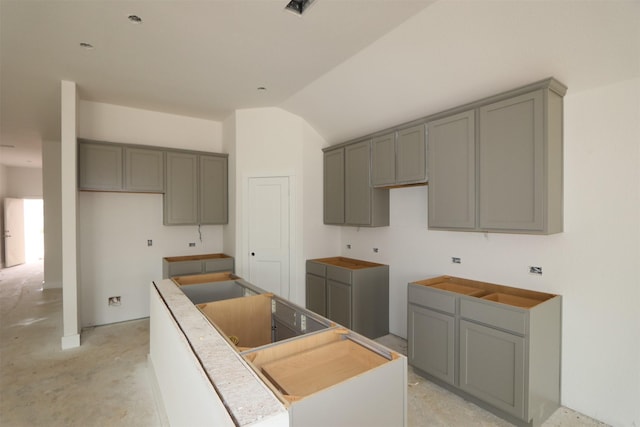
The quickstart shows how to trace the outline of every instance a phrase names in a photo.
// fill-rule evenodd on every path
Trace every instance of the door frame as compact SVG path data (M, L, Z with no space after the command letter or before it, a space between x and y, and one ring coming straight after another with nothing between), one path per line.
M286 291L282 296L291 301L295 296L296 291L292 295L292 283L297 283L296 270L296 258L297 248L295 247L296 237L295 230L296 226L295 207L296 200L295 187L295 176L292 172L282 174L247 174L243 176L242 183L242 203L241 210L240 239L238 239L240 246L238 253L241 261L241 265L237 274L243 277L249 277L250 260L249 233L249 184L251 179L260 178L287 178L289 189L289 248L288 254L289 258L289 281Z

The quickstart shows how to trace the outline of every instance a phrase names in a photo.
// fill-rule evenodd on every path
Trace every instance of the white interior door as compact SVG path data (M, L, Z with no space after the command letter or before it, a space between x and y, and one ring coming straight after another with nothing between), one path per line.
M5 198L4 203L4 222L5 262L5 267L9 267L25 263L25 241L24 218L24 199Z
M248 219L249 281L265 290L279 295L288 298L289 288L289 273L290 255L289 232L289 177L269 177L267 178L249 178Z

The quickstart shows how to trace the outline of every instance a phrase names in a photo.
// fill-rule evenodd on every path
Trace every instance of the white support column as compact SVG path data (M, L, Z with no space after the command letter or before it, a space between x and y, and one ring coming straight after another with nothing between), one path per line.
M62 222L62 269L63 291L63 325L62 350L80 346L80 336L77 261L77 161L76 135L77 124L77 92L75 82L67 81L61 81L61 188Z

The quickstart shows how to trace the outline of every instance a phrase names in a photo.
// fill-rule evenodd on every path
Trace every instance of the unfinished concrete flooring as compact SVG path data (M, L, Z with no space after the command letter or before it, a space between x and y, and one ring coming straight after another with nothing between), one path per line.
M144 319L82 330L82 347L61 351L62 321L62 290L42 290L42 262L0 270L0 427L58 426L158 426L167 425L166 417L157 409L152 390L152 381L147 366L147 356L149 349L149 321ZM429 426L510 426L510 424L416 375L410 367L408 381L409 385L408 418L410 427ZM566 408L561 408L543 425L548 426L599 426L603 424ZM376 340L406 355L406 340L390 335Z

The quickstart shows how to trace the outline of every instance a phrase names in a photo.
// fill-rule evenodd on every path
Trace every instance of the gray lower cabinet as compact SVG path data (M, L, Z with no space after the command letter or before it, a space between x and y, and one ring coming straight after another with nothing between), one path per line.
M368 140L336 148L325 149L324 156L324 224L377 227L389 225L389 198L388 189L375 189L370 186L370 141Z
M450 384L454 384L455 380L455 319L454 315L445 314L413 304L408 304L408 356L410 364Z
M371 171L371 186L378 187L400 186L427 182L427 150L425 134L425 127L423 124L401 129L372 139Z
M409 362L419 373L518 425L540 425L560 406L561 326L561 296L446 276L442 276L408 284L408 338Z
M121 192L145 192L162 193L164 189L164 155L163 150L94 141L79 140L78 150L79 154L79 190L86 190Z
M163 257L163 278L169 278L179 276L218 272L234 272L234 258L228 255L227 254L209 254L167 257Z
M389 328L389 271L387 265L374 263L342 257L306 260L306 307L311 310L332 320L369 338L375 338L388 334Z
M223 155L209 155L175 151L166 153L166 190L164 200L164 225L223 224L228 222L227 211L227 157Z
M453 110L450 115L428 121L428 159L430 175L428 216L430 229L460 230L536 234L551 234L563 231L563 149L562 134L564 85L552 79L538 83L468 105L464 111Z

